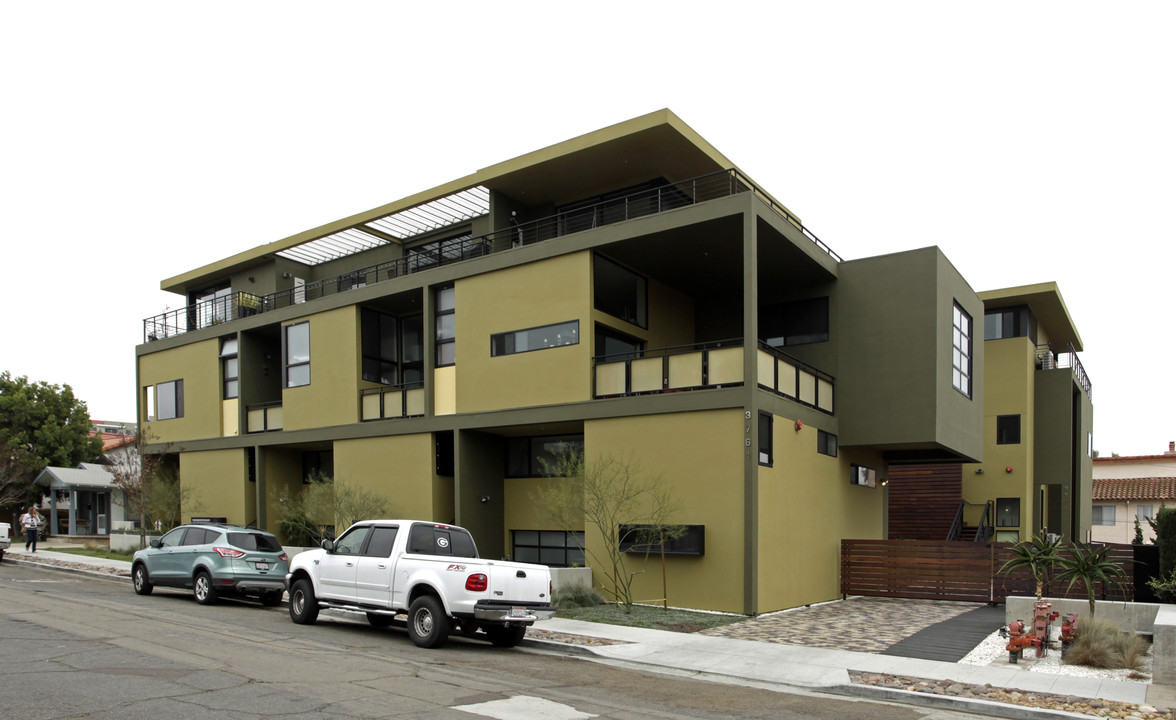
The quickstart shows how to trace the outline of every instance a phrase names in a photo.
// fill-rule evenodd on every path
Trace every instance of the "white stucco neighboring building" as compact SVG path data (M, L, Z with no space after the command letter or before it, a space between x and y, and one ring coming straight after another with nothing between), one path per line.
M1146 543L1154 540L1154 534L1145 519L1154 516L1161 507L1176 508L1176 442L1172 442L1165 453L1154 455L1095 458L1093 463L1092 519L1091 540L1097 542L1130 543L1135 535L1135 520L1139 519Z

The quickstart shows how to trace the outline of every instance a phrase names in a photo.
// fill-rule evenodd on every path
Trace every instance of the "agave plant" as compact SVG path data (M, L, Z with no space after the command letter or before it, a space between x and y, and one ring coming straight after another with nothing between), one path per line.
M1035 580L1037 601L1041 600L1045 583L1049 581L1049 572L1059 561L1058 551L1062 542L1057 535L1047 535L1043 533L1035 536L1030 540L1020 542L1013 546L1012 550L1015 555L1000 568L999 572L1006 575L1024 567Z
M1085 587L1092 617L1094 616L1096 603L1095 592L1095 584L1099 582L1121 588L1125 585L1128 579L1127 574L1117 562L1107 557L1110 548L1107 544L1097 547L1072 543L1070 549L1071 557L1059 557L1056 564L1062 569L1057 576L1057 580L1068 581L1067 592L1071 589L1075 583L1081 581Z

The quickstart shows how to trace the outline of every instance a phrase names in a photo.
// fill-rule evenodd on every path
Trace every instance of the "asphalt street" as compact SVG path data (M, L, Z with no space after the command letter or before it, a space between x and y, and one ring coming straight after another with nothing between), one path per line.
M215 606L196 605L189 593L159 589L150 597L136 596L125 579L107 579L0 562L0 716L32 720L44 718L307 718L430 718L470 720L479 717L559 720L594 717L623 719L724 718L870 718L874 720L949 720L974 716L963 713L703 681L612 666L595 660L520 648L503 650L484 642L457 637L441 650L423 650L413 645L401 628L374 629L361 619L325 613L315 626L294 625L284 607L268 609L252 602L226 600Z

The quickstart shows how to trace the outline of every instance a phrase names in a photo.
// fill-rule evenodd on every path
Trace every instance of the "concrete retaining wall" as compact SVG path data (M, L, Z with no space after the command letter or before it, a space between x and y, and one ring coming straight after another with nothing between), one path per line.
M583 568L551 568L553 590L557 592L565 588L569 588L575 586L583 586L591 589L593 585L592 569L585 567Z

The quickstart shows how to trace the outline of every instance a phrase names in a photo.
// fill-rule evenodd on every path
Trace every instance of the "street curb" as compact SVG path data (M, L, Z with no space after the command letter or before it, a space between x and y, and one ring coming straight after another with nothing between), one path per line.
M74 567L68 567L60 565L36 561L23 558L17 558L6 555L2 563L10 563L20 565L26 565L39 568L105 578L131 581L129 572L125 575L118 573L113 573Z
M1008 718L1012 720L1054 720L1078 718L1088 720L1093 716L1087 714L1040 708L1034 708L982 699L914 692L911 691L857 684L824 687L820 691L830 694L893 702L905 705L920 706Z
M583 657L593 657L597 655L588 647L535 638L530 638L524 637L517 647L524 648L557 652L561 654L571 655Z

